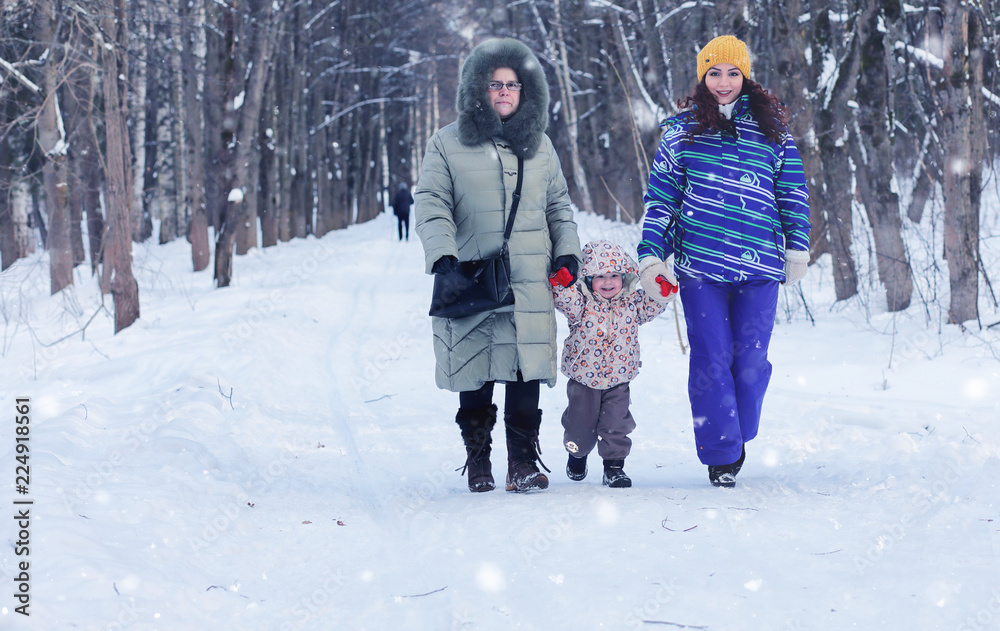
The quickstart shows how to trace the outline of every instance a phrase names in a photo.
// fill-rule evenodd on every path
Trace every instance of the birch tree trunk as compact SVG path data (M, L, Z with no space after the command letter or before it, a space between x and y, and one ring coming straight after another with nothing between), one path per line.
M138 286L132 274L131 264L132 222L130 203L132 198L130 152L126 112L125 83L120 77L128 77L126 45L128 41L126 0L104 0L102 27L104 35L110 39L99 46L103 71L103 86L106 138L106 197L110 221L110 243L106 250L106 266L108 254L112 257L114 273L112 283L116 333L131 325L139 316L139 299Z
M146 105L147 83L147 55L139 55L134 58L132 81L134 88L131 112L132 120L133 155L132 192L131 210L132 240L139 242L143 241L143 198L146 163ZM148 22L146 16L146 8L144 4L137 10L134 22L136 26L136 38L141 49L149 50Z
M18 260L34 252L34 235L29 225L29 219L31 203L31 196L27 186L23 181L9 180L9 194L0 196L0 224L5 226L0 232L3 236L0 245L2 252L2 266L0 270L5 269ZM1 185L8 182L0 182Z

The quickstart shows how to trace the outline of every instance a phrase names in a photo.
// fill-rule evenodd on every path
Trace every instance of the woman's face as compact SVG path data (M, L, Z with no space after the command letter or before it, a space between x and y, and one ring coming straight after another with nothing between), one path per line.
M592 289L601 296L607 299L612 299L622 290L623 284L622 274L614 273L609 274L595 275L592 280Z
M491 83L498 83L503 84L499 90L487 90L487 95L490 102L495 110L499 115L501 119L505 119L515 113L519 105L519 101L521 92L509 90L506 83L518 83L518 79L514 70L510 68L502 67L494 70L491 79Z
M711 67L706 73L704 80L707 88L720 104L724 105L732 102L739 96L743 85L743 76L740 70L732 64L721 63Z

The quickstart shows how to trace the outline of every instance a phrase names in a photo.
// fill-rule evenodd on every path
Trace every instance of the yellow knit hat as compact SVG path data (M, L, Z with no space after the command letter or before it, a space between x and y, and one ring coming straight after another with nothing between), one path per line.
M727 63L736 66L745 77L749 77L751 69L751 60L745 43L732 35L724 35L711 40L699 53L697 59L697 68L698 80L701 81L706 73L712 66L722 63Z

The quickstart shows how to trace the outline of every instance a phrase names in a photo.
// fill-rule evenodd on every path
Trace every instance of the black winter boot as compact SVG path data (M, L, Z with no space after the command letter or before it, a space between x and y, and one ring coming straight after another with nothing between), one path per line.
M571 454L569 454L566 470L567 475L571 480L578 481L583 480L586 476L588 471L587 466L587 460L586 456L582 457L576 457Z
M624 463L624 459L616 459L612 460L607 459L603 460L604 468L603 484L613 488L630 488L633 482L623 470Z
M741 451L741 455L737 461L728 465L708 466L709 477L712 484L717 487L732 488L736 486L736 476L740 471L745 459L745 445Z
M468 470L468 487L471 492L483 492L495 490L495 483L490 462L491 448L491 432L496 422L497 408L494 404L484 408L459 408L455 421L459 425L467 453L467 460L461 470L463 474Z
M533 413L525 416L505 413L505 421L508 456L508 471L506 481L506 490L512 492L522 492L547 488L549 482L547 476L539 471L536 460L546 471L550 471L539 458L538 432L541 419L541 409Z

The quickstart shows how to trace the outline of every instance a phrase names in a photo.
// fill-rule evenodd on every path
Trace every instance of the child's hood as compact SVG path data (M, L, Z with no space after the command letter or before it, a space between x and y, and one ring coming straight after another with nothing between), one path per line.
M623 247L605 240L598 240L587 243L582 249L583 259L583 264L580 275L583 277L614 273L620 273L623 278L623 290L619 296L626 296L635 291L638 281L638 272L636 263Z

